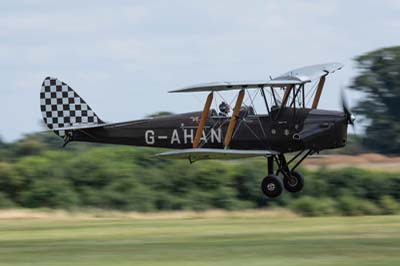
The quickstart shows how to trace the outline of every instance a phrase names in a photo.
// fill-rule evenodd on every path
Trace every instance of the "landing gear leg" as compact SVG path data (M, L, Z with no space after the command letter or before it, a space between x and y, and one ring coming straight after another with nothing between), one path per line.
M274 173L274 164L273 157L271 156L267 158L268 171L268 175L273 175Z

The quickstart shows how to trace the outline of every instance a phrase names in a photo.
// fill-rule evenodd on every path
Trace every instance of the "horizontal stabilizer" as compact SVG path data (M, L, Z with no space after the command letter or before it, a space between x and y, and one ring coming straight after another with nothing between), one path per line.
M214 159L225 160L247 158L251 157L268 156L278 154L278 152L266 150L245 150L223 149L217 149L199 148L191 149L175 150L161 153L156 155L156 156L169 158L174 159L187 159L193 162L199 160L210 159Z
M85 129L96 128L101 128L111 124L104 123L102 124L83 124L74 126L66 127L54 128L51 130L56 131L61 131L59 130L68 131L81 130Z

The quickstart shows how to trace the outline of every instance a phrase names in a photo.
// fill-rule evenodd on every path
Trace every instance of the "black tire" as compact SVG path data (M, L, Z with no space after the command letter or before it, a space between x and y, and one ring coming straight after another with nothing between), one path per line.
M278 177L273 175L268 175L270 176L267 176L262 180L261 187L263 194L270 198L274 198L279 196L282 192L283 190L283 186L281 181Z
M293 193L294 193L298 192L302 190L304 186L304 177L300 173L296 171L291 171L289 178L288 176L284 176L283 181L284 186L287 191Z

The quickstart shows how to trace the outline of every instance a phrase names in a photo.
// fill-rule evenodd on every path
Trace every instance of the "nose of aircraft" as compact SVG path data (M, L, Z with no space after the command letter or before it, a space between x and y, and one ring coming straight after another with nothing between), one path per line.
M317 137L325 136L330 138L339 139L346 141L347 131L347 127L350 120L345 112L326 110L316 109L312 109L308 114L304 121L304 125L302 130L296 134L293 135L293 139L301 141L308 141ZM354 121L354 118L351 119Z

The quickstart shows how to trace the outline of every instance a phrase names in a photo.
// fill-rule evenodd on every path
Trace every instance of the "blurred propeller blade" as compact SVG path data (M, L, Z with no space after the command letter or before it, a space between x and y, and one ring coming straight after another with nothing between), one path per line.
M347 123L353 126L353 130L354 128L354 123L355 119L356 119L354 115L351 114L350 110L349 106L348 108L347 98L345 94L344 88L342 86L341 91L341 101L343 112L345 113L347 121Z

